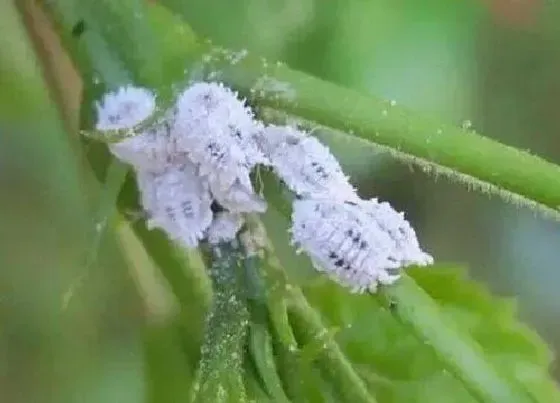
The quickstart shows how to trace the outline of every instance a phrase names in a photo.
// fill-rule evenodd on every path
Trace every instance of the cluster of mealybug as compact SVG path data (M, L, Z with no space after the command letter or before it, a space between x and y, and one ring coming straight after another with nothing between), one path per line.
M221 84L211 83L195 83L180 93L174 105L146 128L141 125L156 112L155 96L148 90L132 87L125 87L107 95L97 104L98 116L97 129L101 131L127 129L136 135L109 145L111 152L118 158L134 167L141 196L141 203L148 216L147 227L162 229L171 239L189 247L196 247L203 238L214 244L234 239L243 224L243 214L265 212L267 203L254 190L250 178L251 171L258 165L269 166L297 197L294 201L291 232L294 244L309 255L315 267L356 292L375 291L378 284L391 284L399 278L398 270L406 266L431 264L432 258L421 250L413 230L402 214L392 209L388 203L379 203L376 199L361 200L329 149L313 137L293 127L265 125L255 119L252 112L236 94ZM214 211L213 204L220 205L220 211Z
M97 105L97 131L129 129L135 134L109 146L111 152L122 161L133 166L136 172L142 205L148 216L147 227L162 229L172 239L188 247L197 247L200 240L207 239L212 243L233 239L243 222L240 213L261 212L266 211L266 202L254 192L249 175L256 164L268 164L268 160L257 146L256 137L262 130L262 125L254 119L252 112L232 91L220 84L198 83L189 87L179 95L175 104L152 124L145 128L140 125L156 112L155 95L148 90L129 86L105 95ZM214 213L211 208L213 201L217 202L224 211Z

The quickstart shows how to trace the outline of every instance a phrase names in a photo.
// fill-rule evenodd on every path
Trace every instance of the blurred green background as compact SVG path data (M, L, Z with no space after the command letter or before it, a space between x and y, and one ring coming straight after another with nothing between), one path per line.
M41 61L47 59L64 70L69 63L51 47L31 41L25 26L37 37L49 36L40 17L29 10L22 21L7 1L0 5L0 330L0 402L138 402L147 397L157 402L174 401L181 377L189 375L187 365L177 357L184 347L178 342L179 328L188 326L188 316L179 320L155 270L140 252L124 255L117 243L126 241L129 251L142 250L134 246L138 241L126 227L115 238L106 239L93 266L85 270L89 246L106 221L96 215L101 190L89 171L75 134L76 117L67 111L75 109L76 82L69 71L56 92L47 88L56 81ZM558 117L560 93L560 2L539 0L250 0L174 0L174 6L187 11L194 31L224 45L253 51L332 81L391 100L415 110L449 121L560 163L560 121ZM381 197L407 213L424 245L439 260L466 264L473 277L487 284L495 294L518 297L521 314L557 352L560 348L560 224L443 179L437 180L385 156L335 142L331 144L363 195ZM69 105L63 114L56 103ZM144 357L148 358L151 372L146 372ZM560 365L553 369L560 378Z

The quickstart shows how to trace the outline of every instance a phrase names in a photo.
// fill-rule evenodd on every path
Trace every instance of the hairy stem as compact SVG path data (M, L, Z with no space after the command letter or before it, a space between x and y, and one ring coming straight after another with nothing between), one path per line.
M351 364L338 345L329 334L329 330L323 325L320 316L314 308L310 306L300 288L286 283L285 270L280 267L278 262L273 262L270 257L263 266L266 270L267 284L268 289L280 287L283 291L282 295L293 326L293 330L299 343L304 348L308 345L313 345L319 342L322 348L317 355L322 369L328 373L337 390L348 402L358 402L375 403L376 399L370 394L364 382L355 371ZM282 329L277 329L278 334L282 333ZM270 241L266 247L271 248Z
M537 202L555 211L560 210L560 167L534 155L500 143L475 133L430 119L389 102L351 90L292 69L282 64L271 64L259 58L249 56L232 64L232 52L216 48L209 48L205 63L207 75L217 77L243 93L256 105L269 107L308 121L358 137L389 148L399 153L433 163L464 176L475 178L490 185L486 190L490 192L495 190L492 186ZM523 199L509 197L512 201L524 203Z
M518 382L513 382L504 372L497 369L488 361L479 345L467 335L463 334L457 329L448 320L444 320L436 303L409 277L405 275L393 286L382 287L378 296L391 310L396 318L410 328L417 337L433 348L445 367L455 375L473 395L483 402L507 403L520 402L530 402L534 401Z

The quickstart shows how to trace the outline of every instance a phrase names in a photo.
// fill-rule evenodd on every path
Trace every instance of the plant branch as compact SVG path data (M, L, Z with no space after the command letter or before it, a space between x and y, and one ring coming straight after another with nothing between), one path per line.
M534 155L505 145L476 133L430 119L387 101L383 101L291 69L281 64L271 64L262 59L249 56L233 63L232 51L209 47L203 63L207 77L215 77L224 81L247 96L251 102L260 107L268 107L317 124L328 127L388 148L398 156L406 156L414 162L491 193L496 193L509 201L535 207L531 200L539 204L548 211L557 213L560 209L560 167Z
M200 364L193 387L193 401L202 402L217 401L245 401L246 397L242 375L243 359L249 320L249 311L243 293L241 275L242 277L244 255L241 249L232 244L223 244L210 247L207 256L209 274L212 280L214 295L210 310L206 317L204 341L201 350Z
M299 343L305 347L320 342L322 347L319 354L322 369L329 373L332 382L336 383L336 388L348 401L357 402L375 403L376 399L372 396L364 382L355 371L347 358L332 337L329 337L329 330L324 326L318 313L310 306L300 288L287 283L284 270L280 267L278 262L272 262L270 255L266 262L262 261L266 272L267 289L276 289L281 288L283 292L283 301L290 317L294 322L290 321ZM286 333L285 329L274 329L279 334ZM274 325L285 324L283 320L271 323ZM270 253L271 245L269 241L267 247ZM287 333L292 334L292 328Z
M422 341L431 346L445 367L449 369L465 386L473 395L483 402L507 403L536 401L529 396L529 392L523 389L520 383L508 378L504 371L500 371L488 361L479 345L470 337L461 333L449 320L444 320L437 305L410 277L405 275L393 286L381 287L377 296L385 305L389 306L394 316L408 327Z

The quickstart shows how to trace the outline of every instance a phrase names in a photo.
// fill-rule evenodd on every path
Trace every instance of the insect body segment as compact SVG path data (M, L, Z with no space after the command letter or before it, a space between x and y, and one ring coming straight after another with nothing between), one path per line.
M132 128L146 119L154 113L156 105L155 95L149 90L142 88L130 86L120 87L116 92L105 94L101 101L96 103L97 115L97 119L96 130L117 130L121 129Z
M165 231L172 239L180 242L189 247L196 247L199 240L203 238L205 233L212 221L211 196L207 186L196 173L196 166L191 163L187 163L176 167L169 167L166 171L159 173L138 171L138 180L142 203L150 218L147 223L148 228L159 228Z
M307 253L318 270L325 272L337 281L349 287L353 292L375 291L378 284L391 284L399 278L395 271L410 264L428 264L427 254L421 251L415 242L408 246L411 251L417 247L415 257L410 253L404 256L401 251L402 247L386 228L381 227L361 203L342 203L325 199L302 199L294 201L292 234L293 242Z
M219 203L234 212L262 211L267 206L254 192L249 177L251 169L257 164L268 164L269 161L259 149L255 137L262 125L254 120L252 113L232 91L218 84L210 83L196 83L181 94L177 102L172 136L176 139L179 149L187 152L191 160L200 166L199 174L207 178L214 196Z
M271 163L275 172L291 190L301 197L311 197L326 196L341 200L352 199L356 197L355 191L344 174L338 162L327 147L320 143L317 139L290 127L270 126L265 129L260 145L270 154Z

